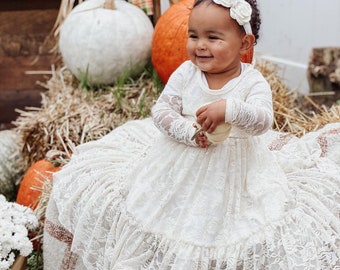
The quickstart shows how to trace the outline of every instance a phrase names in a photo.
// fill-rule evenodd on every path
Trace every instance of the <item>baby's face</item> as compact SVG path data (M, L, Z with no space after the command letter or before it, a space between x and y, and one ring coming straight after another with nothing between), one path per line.
M242 39L245 35L241 28L235 20L230 17L229 9L223 7L212 3L203 3L195 7L194 7L189 18L189 23L187 49L190 60L204 72L209 73L223 73L240 66L241 51L242 45Z

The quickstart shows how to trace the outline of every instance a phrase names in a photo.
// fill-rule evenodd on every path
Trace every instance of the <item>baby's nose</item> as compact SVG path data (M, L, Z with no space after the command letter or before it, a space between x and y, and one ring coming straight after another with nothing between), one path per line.
M201 50L205 50L206 48L206 43L203 39L199 39L197 43L197 49Z

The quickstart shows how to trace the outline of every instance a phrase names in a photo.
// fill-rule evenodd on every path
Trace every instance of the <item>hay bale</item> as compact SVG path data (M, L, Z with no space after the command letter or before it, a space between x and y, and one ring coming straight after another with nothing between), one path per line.
M269 83L271 87L273 95L274 117L274 122L273 129L283 132L291 133L298 137L302 136L308 132L317 130L323 127L328 123L339 122L340 116L340 105L335 103L330 107L324 104L319 105L309 96L300 94L297 92L293 92L283 83L283 79L278 76L277 66L266 61L262 61L256 64L256 68L260 70Z
M119 83L115 86L108 86L102 89L92 90L86 90L79 87L79 83L67 69L62 68L52 71L52 78L42 85L49 91L42 93L42 100L40 108L30 107L25 110L17 110L19 116L13 123L24 141L23 154L27 158L28 164L32 164L37 161L45 157L46 153L51 150L65 151L69 156L69 150L78 145L86 142L99 139L116 127L131 119L137 119L145 117L149 115L151 106L156 100L159 91L153 84L151 79L143 74L140 78L135 81L131 80L126 83Z

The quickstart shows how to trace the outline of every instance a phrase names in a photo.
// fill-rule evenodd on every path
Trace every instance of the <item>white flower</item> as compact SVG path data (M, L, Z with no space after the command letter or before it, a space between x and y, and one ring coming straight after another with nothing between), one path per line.
M31 209L13 202L7 202L4 196L0 194L0 270L9 269L13 263L17 252L23 256L27 256L31 253L33 249L33 245L28 236L28 229L35 229L38 225L38 221L36 217Z
M230 16L237 21L240 26L244 26L245 29L247 34L251 34L251 29L249 29L249 23L251 18L252 10L252 9L249 3L244 0L213 0L215 3L221 5L225 7L230 8Z
M230 13L232 18L236 20L240 25L243 25L249 22L250 22L252 11L251 6L245 1L237 1L234 7L232 7Z
M0 268L1 270L5 269L9 269L12 264L13 264L15 257L13 253L11 253L6 260L2 260L2 259L0 261ZM3 257L0 257L1 259Z

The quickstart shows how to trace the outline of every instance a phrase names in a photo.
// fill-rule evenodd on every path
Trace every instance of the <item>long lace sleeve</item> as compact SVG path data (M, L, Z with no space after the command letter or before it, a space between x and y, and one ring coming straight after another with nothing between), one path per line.
M152 116L155 126L164 134L179 142L183 143L188 145L197 146L194 140L190 140L194 134L196 130L193 125L194 125L195 121L187 118L182 115L183 108L182 103L181 89L183 89L185 82L184 84L183 68L181 68L171 76L166 86L161 95L152 109Z
M225 118L227 122L232 124L252 135L258 135L262 134L268 130L272 126L273 118L273 114L272 95L270 87L266 81L262 81L253 86L245 101L231 98L226 100L226 113Z

